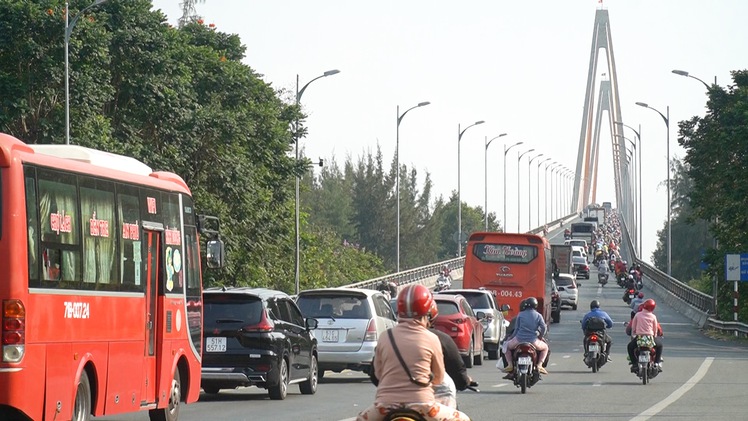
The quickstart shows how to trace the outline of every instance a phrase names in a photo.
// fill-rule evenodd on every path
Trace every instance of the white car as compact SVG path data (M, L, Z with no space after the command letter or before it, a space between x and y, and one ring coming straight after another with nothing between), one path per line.
M578 302L578 290L576 281L574 275L565 273L560 273L554 278L558 290L560 301L560 307L565 306L570 306L573 310L577 310Z

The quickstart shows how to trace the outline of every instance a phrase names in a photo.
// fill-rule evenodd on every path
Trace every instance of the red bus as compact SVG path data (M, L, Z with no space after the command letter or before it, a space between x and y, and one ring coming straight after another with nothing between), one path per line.
M538 311L544 316L546 322L550 322L552 284L552 265L550 244L544 237L536 235L494 232L476 232L471 235L467 243L463 276L463 288L476 289L482 287L494 291L499 305L508 304L511 309L506 319L512 319L519 311L519 303L525 298L536 297L539 303Z
M184 181L177 174L151 171L145 164L130 158L77 146L63 145L28 145L0 132L0 285L2 356L0 363L0 420L86 420L93 416L148 410L151 420L177 420L180 403L195 402L199 397L201 368L202 302L201 266L198 231L203 219L195 214L192 197ZM224 257L221 239L208 241L208 266L221 266ZM218 232L208 229L199 231L214 235Z

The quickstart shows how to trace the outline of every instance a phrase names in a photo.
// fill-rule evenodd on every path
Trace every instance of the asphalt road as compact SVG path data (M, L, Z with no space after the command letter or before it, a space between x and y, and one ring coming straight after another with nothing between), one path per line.
M556 420L571 419L620 420L748 420L748 342L712 338L699 330L692 322L660 302L655 312L664 330L664 371L648 385L642 385L640 379L629 372L626 360L626 338L622 323L629 319L630 310L621 299L624 290L609 282L604 288L598 287L594 268L590 280L581 280L579 310L563 309L560 323L551 325L550 334L551 358L547 376L523 395L495 369L495 361L484 360L484 365L469 369L470 375L480 383L480 393L467 391L458 393L459 407L475 420ZM296 386L292 386L285 401L271 401L264 390L253 388L222 392L217 395L201 395L200 402L182 407L180 420L265 420L282 421L315 420L335 421L351 419L374 399L375 388L362 373L346 371L338 374L329 372L321 381L317 393L311 396L301 395ZM581 347L582 333L579 322L586 312L592 299L598 299L617 325L609 331L613 339L612 360L595 374L583 364ZM100 418L106 420L148 420L147 413Z

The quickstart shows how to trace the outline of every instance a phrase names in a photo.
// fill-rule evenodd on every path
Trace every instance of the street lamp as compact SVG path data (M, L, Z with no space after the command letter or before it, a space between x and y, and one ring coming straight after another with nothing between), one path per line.
M561 170L565 168L563 165L559 165L551 170L551 177L552 189L555 180L555 188L557 197L556 202L560 201L560 196L561 194L559 186L558 176ZM551 220L555 220L554 215L558 213L558 207L552 200L551 207ZM556 173L556 177L554 181L554 171ZM556 206L554 211L554 205Z
M641 156L642 152L640 131L641 133L641 128L640 124L638 131L632 127L619 121L614 121L615 124L619 124L632 130L636 134L637 152L637 159L638 185L637 191L639 196L637 200L638 206L638 216L637 220L638 230L638 255L641 260L642 257L642 228L643 224L642 201L642 185L641 170L642 164Z
M299 206L299 190L300 178L298 174L295 178L295 293L298 294L300 289L300 224L299 217L300 213ZM300 104L300 100L307 87L313 82L321 78L334 75L341 71L334 69L325 72L321 75L309 81L299 90L299 76L297 73L296 82L296 91L295 102L297 114L295 121L295 129L294 134L296 163L299 159L299 150L298 146L299 140L299 121L298 116Z
M681 70L672 70L672 73L686 77L689 77L701 82L706 88L708 92L710 90L710 86L705 82L699 78L696 77L689 74L689 72ZM714 84L716 85L717 84L716 75L715 78Z
M540 184L539 171L541 164L542 164L552 159L551 157L548 157L543 160L538 162L537 167L536 177L537 181L537 224L538 228L540 225ZM544 180L544 185L545 183L545 178ZM547 188L546 191L547 193Z
M486 135L485 140L484 166L484 210L485 230L488 231L488 221L487 216L488 218L487 203L487 151L489 146L494 140L507 135L507 133L503 133L489 140Z
M524 143L520 141L515 143L507 148L506 144L504 144L504 148L503 171L504 171L503 178L503 220L502 222L504 226L504 232L507 232L508 226L507 227L506 206L507 201L506 198L506 189L507 191L506 182L506 157L508 152L514 147Z
M458 124L458 236L457 240L458 248L458 257L461 257L462 229L461 222L461 202L460 179L460 142L463 135L465 131L474 126L485 123L481 120L470 125L464 129L460 131L460 124Z
M641 210L641 159L640 161L641 152L636 141L633 141L625 136L616 134L616 136L630 142L633 147L634 154L639 154L634 159L635 166L634 168L636 172L634 175L635 178L633 188L635 193L634 196L635 204L634 202L635 229L639 228L639 232L641 227L641 215L637 211L637 207ZM641 245L641 236L635 231L637 243L639 250L638 255L640 259L642 257L640 243ZM632 129L638 138L638 132L632 128ZM638 183L636 182L638 177Z
M549 222L548 215L548 174L549 168L554 169L561 164L555 161L546 165L544 178L545 190L545 200L544 204L545 212L545 220L547 224ZM553 201L553 187L551 184L551 188L550 203L552 207ZM552 177L551 180L552 183Z
M520 202L521 204L520 197L520 162L522 157L526 154L535 150L534 148L533 148L521 154L520 155L518 151L518 157L517 176L518 180L517 181L517 196L518 216L517 214L518 224L517 233L521 233L520 222L520 217L521 209Z
M545 154L541 153L534 156L528 160L528 232L531 228L531 166L533 161L538 158L543 156Z
M668 228L667 239L667 273L669 277L671 274L671 208L670 185L670 153L669 130L669 106L667 106L666 111L667 116L662 114L661 112L645 103L641 102L636 102L637 105L650 109L658 113L663 119L666 125L667 135L666 141L667 143L667 224Z
M69 99L69 42L72 31L78 20L85 12L93 7L105 2L106 0L96 0L96 1L78 12L79 13L69 22L69 2L66 0L65 7L65 29L64 38L65 82L65 128L66 132L65 143L66 145L70 143L70 122Z
M400 273L400 191L399 184L400 176L399 153L399 127L402 120L408 112L416 108L425 106L430 104L430 102L426 101L418 104L408 109L401 114L399 111L399 104L397 107L396 114L397 118L396 135L396 164L397 168L396 173L396 181L397 223L396 246L396 272Z

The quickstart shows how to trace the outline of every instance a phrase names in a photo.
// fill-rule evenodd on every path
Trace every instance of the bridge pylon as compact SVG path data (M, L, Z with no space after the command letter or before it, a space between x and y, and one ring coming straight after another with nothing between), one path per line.
M613 123L622 121L619 94L608 11L604 9L597 9L595 18L582 121L573 193L572 211L580 212L586 206L597 201L596 192L598 177L598 166L601 125L604 118L608 118L613 155L615 191L617 205L622 203L621 189L622 175L621 157L625 160L625 142L622 135L623 126ZM601 49L605 50L605 61L607 65L607 73L598 73L598 64ZM596 87L599 92L596 99L595 94Z

